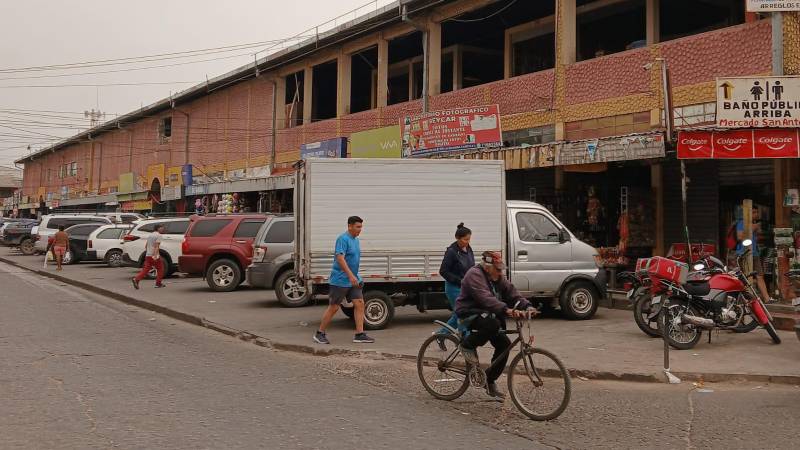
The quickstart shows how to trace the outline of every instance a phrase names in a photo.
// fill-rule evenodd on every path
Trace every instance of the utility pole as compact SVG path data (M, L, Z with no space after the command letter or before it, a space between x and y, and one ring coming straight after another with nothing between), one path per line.
M90 128L94 128L101 123L101 121L105 120L106 113L100 111L99 108L96 111L93 107L91 110L85 110L84 114L85 118L88 118L90 122Z

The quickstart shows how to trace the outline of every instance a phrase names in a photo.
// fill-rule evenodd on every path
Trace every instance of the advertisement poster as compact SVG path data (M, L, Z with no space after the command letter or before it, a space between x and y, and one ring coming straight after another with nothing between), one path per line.
M400 158L402 155L402 148L400 126L396 125L351 134L350 139L350 149L352 158Z
M716 90L717 100L716 119L718 127L727 128L793 128L800 127L800 77L783 76L783 77L733 78L719 78L716 82Z
M341 137L332 139L316 142L301 145L301 159L314 158L343 158L347 156L347 138Z
M678 141L678 159L747 159L776 158L800 158L800 137L797 129L755 129L753 130L698 131L680 131Z
M473 149L485 147L497 147L502 145L499 108L497 104L476 107L448 109L409 116L400 119L400 124L402 135L403 157L416 157L451 151Z

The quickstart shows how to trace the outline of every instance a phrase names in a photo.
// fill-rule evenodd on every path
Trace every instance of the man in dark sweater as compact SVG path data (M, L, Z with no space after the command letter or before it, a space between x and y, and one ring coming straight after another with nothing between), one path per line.
M478 364L477 348L490 341L495 350L492 360L493 366L486 374L487 382L487 394L498 400L502 400L505 395L497 387L496 381L503 372L509 355L504 353L511 343L508 337L499 331L505 328L505 317L521 317L538 312L530 304L503 275L505 268L502 256L499 252L483 252L480 264L467 271L461 283L461 293L456 302L456 314L468 327L471 333L462 341L461 350L469 364Z

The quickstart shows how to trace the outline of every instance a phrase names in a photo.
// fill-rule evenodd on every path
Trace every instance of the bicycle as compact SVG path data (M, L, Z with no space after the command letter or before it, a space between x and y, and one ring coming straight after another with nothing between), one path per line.
M507 379L509 396L517 409L530 419L538 421L549 421L561 415L568 405L571 395L571 377L564 365L552 352L532 346L534 338L530 330L531 316L524 318L515 318L516 330L500 330L507 335L517 334L516 338L503 354L505 357L514 347L519 347L519 353L510 361ZM470 385L479 388L485 388L486 382L485 371L478 366L468 365L460 349L461 333L439 320L433 322L447 329L449 334L438 334L432 335L424 341L419 351L417 359L418 375L425 389L437 399L452 401L464 394ZM523 321L527 322L528 340L523 337ZM540 393L547 394L544 402L539 401ZM540 403L553 406L539 410ZM495 362L489 368L494 367Z

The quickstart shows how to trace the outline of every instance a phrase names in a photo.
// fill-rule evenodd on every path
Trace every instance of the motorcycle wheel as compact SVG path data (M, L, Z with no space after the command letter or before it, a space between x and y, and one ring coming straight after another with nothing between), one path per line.
M634 304L634 319L637 325L642 332L651 337L659 337L661 336L658 325L658 315L652 321L648 319L648 317L651 311L651 303L652 297L647 291L636 296Z
M752 313L748 306L742 306L744 309L740 324L732 329L733 332L738 333L746 333L752 331L757 328L759 324L757 319Z
M775 344L779 344L781 343L781 339L778 335L776 331L772 322L768 322L765 326L765 328Z
M684 312L691 315L700 316L696 308L690 304L686 310L686 302L682 300L670 300L670 306L659 315L659 331L666 333L665 338L670 346L679 350L687 350L692 348L698 343L702 336L703 330L692 325L681 324L675 325L672 322ZM662 323L662 318L666 318L666 324Z

